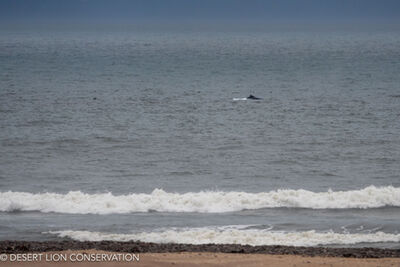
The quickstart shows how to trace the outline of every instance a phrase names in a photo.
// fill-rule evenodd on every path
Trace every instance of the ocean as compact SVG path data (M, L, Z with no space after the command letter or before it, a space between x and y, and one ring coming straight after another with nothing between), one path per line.
M400 27L353 25L187 25L77 25L4 25L0 27L0 240L113 240L120 241L137 240L161 243L279 245L308 246L400 248ZM250 93L262 100L246 100Z

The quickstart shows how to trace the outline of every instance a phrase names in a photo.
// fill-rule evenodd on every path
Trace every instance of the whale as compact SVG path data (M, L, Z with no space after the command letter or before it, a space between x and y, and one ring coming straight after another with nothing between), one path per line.
M256 97L251 94L246 98L249 100L260 100L263 98L260 98Z

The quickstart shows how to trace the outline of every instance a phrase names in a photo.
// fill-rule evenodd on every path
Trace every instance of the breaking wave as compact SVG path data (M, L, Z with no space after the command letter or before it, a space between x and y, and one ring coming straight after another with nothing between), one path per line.
M144 212L156 211L161 212L189 212L212 213L233 212L248 209L275 208L283 207L292 208L327 209L348 209L355 208L359 209L376 208L389 206L400 207L400 189L392 186L380 187L370 186L360 190L340 191L314 192L301 189L297 190L283 189L267 192L254 193L238 192L204 191L193 193L170 193L160 189L155 189L151 194L138 193L123 195L114 195L110 193L89 194L78 191L72 191L66 194L50 193L5 192L0 192L0 211L4 212L21 211L33 211L77 214L100 214Z
M348 245L362 243L400 242L400 234L393 234L381 232L369 233L353 233L317 232L313 230L300 232L277 232L266 230L261 230L253 229L249 230L235 229L194 228L181 230L168 230L160 232L146 232L127 234L122 234L82 231L74 231L70 230L62 231L51 231L46 233L53 234L63 238L67 237L79 241L101 241L105 240L114 241L136 241L160 243L202 244L232 244L251 245L255 246L260 245L276 245L299 246L338 245Z

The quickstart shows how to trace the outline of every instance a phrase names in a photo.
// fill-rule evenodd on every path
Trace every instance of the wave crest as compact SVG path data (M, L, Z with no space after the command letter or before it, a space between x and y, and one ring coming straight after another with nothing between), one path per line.
M156 189L150 194L141 193L116 196L110 193L89 194L78 191L72 191L66 194L50 193L39 193L35 194L24 192L0 192L0 211L9 212L17 210L22 211L34 211L79 214L101 214L143 212L155 211L162 212L195 212L208 213L231 212L249 209L274 208L284 207L293 208L328 209L347 209L354 208L363 209L390 206L400 207L400 189L392 186L380 187L370 186L360 190L316 192L301 189L297 190L283 189L274 191L257 193L235 192L205 191L194 193L170 193L160 189Z
M74 231L70 230L62 231L54 231L46 232L63 238L66 237L80 241L101 241L105 240L114 241L136 241L160 243L202 244L232 244L251 245L255 246L262 245L310 246L327 245L335 244L338 245L347 245L361 243L396 242L400 242L400 234L393 234L381 232L371 233L357 233L353 234L347 233L321 232L317 232L313 230L300 232L276 232L265 230L216 229L210 228L193 228L180 231L176 230L169 230L161 232L145 232L133 234L122 234L82 231Z

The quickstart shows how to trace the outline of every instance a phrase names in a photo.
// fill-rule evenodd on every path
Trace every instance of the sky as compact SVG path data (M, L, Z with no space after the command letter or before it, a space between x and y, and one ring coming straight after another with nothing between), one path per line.
M0 0L0 22L10 21L15 22L80 21L176 21L184 20L205 21L278 21L282 22L301 21L347 21L372 22L376 21L396 23L400 22L400 0Z

